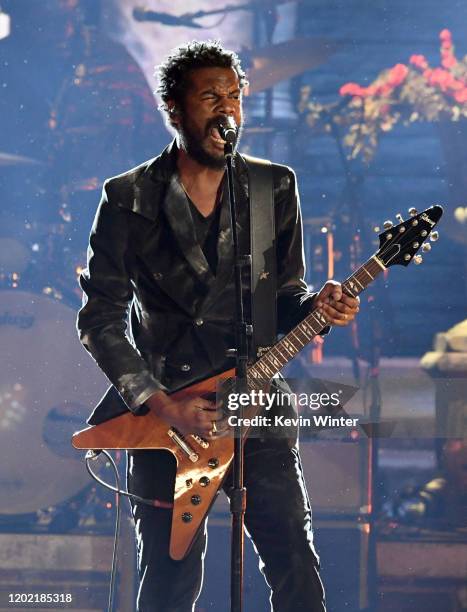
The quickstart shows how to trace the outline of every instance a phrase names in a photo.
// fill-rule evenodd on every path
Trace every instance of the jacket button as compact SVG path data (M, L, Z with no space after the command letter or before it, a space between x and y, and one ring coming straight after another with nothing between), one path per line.
M195 321L196 325L198 326L202 326L204 324L204 320L201 318L197 318Z
M161 280L163 278L163 274L159 272L155 272L157 273L153 273L155 274L153 275L156 280Z
M183 364L180 369L182 369L180 370L186 372L191 370L191 366L188 364Z

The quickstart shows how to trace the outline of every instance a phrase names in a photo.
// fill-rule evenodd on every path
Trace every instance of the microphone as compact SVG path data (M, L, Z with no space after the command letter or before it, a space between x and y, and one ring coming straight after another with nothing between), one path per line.
M218 122L217 126L222 139L226 141L227 143L234 144L237 138L238 128L234 119L232 116L223 116Z
M190 19L186 17L179 17L165 13L157 12L141 7L135 7L132 12L134 20L142 22L157 22L165 25L190 27L195 28L202 28L202 26L194 22Z

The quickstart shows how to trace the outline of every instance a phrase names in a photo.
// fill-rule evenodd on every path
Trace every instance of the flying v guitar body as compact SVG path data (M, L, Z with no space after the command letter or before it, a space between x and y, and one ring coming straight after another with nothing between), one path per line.
M98 425L89 427L74 434L72 441L74 447L81 450L142 449L162 449L173 453L177 462L170 545L170 556L175 560L180 560L186 555L196 534L216 497L217 492L222 484L233 458L234 441L232 437L226 437L215 440L205 439L195 436L181 436L167 423L150 412L144 416L135 416L129 412ZM235 375L235 370L230 370L173 393L171 397L177 402L192 397L210 395L216 392L220 380L231 378Z

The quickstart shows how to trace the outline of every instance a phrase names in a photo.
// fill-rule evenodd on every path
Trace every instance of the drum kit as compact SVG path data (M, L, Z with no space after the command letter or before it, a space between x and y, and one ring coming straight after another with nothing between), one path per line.
M47 274L51 270L63 270L63 259L69 264L70 257L64 257L63 249L67 236L67 223L59 219L52 223L25 222L20 231L0 234L0 344L2 348L2 367L0 371L0 442L3 460L0 464L0 530L69 530L81 523L96 524L78 510L88 506L91 499L94 514L104 524L113 500L89 485L89 476L69 441L73 432L83 424L96 400L103 394L107 386L105 378L85 352L78 339L75 325L79 296L76 274L80 271L79 264L71 268L68 278L60 278L60 274ZM44 165L41 161L27 157L0 152L0 169Z
M81 427L91 408L106 389L107 381L80 344L74 327L81 294L76 279L85 264L84 252L74 253L68 246L73 226L73 200L67 199L66 194L58 194L62 201L57 206L58 213L51 223L26 222L20 232L0 233L0 343L2 347L3 365L0 372L0 443L4 460L0 464L0 529L23 524L25 529L71 529L84 524L104 522L114 501L91 485L80 458L70 445L71 433ZM248 95L264 91L283 81L323 63L336 50L331 42L323 39L298 39L249 51L251 84ZM326 218L314 222L312 233L320 236L320 250L309 254L318 266L323 266L332 248L332 227ZM7 152L0 152L0 170L46 166L47 162ZM67 190L71 193L91 192L97 200L102 181L95 177L72 184ZM271 126L250 125L245 133L271 129ZM93 518L83 514L79 508L93 507Z

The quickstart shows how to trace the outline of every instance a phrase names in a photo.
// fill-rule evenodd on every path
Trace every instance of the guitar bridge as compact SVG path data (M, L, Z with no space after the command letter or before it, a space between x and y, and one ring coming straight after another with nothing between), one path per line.
M188 457L190 461L195 462L199 460L199 456L187 443L184 439L182 435L178 433L175 429L172 428L167 431L168 435L179 447Z
M199 436L194 434L192 434L191 437L204 449L210 448L209 447L209 442L206 441L206 440Z

